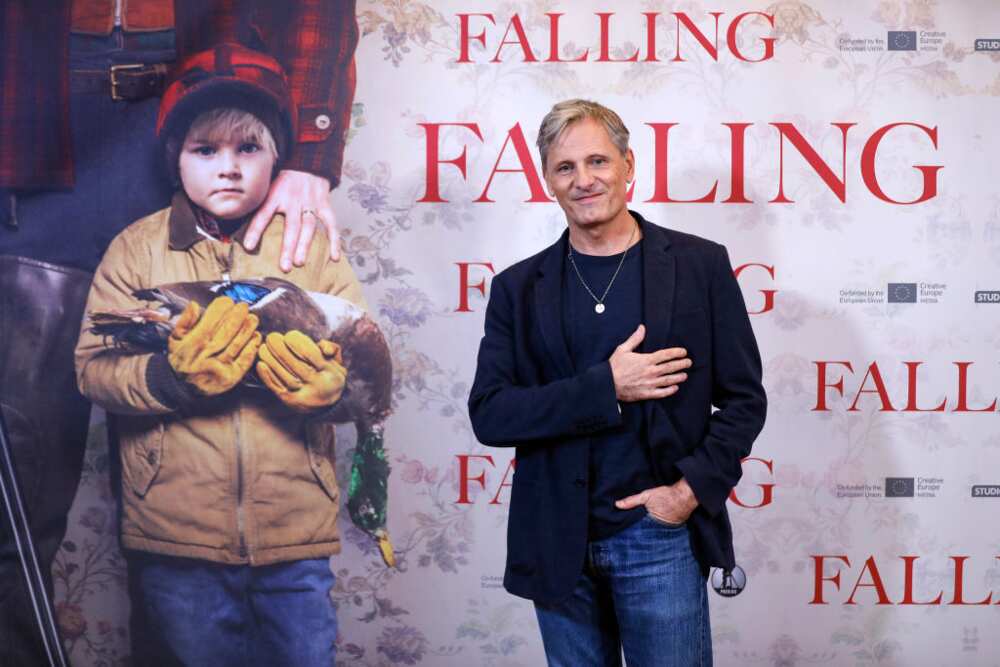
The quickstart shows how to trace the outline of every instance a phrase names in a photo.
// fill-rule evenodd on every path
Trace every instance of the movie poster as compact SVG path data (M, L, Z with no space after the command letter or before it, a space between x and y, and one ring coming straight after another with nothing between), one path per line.
M989 609L1000 602L1000 543L990 535L1000 491L1000 374L1000 208L992 162L1000 147L1000 8L987 0L947 3L934 0L645 2L303 2L303 15L270 2L246 3L254 21L221 21L231 3L207 2L193 23L185 4L153 3L124 17L98 2L66 1L61 26L88 25L87 34L156 52L165 66L192 43L211 45L215 30L295 66L290 86L311 99L297 110L302 170L327 176L340 244L391 359L390 404L376 430L387 461L383 533L391 537L392 568L376 535L353 520L347 487L372 431L347 421L338 425L330 472L340 484L339 553L330 558L338 622L337 665L544 665L533 604L502 589L514 449L482 446L471 430L467 404L493 276L556 241L567 223L546 188L535 143L540 120L556 101L590 98L616 110L629 128L637 165L629 205L655 224L708 238L727 246L763 358L768 418L728 502L739 570L709 577L714 658L719 665L988 665L1000 649ZM42 379L56 356L71 364L75 335L32 346L46 328L20 326L8 290L58 299L82 319L85 286L114 233L87 231L87 216L111 210L122 226L169 204L173 184L163 175L155 137L159 95L147 96L130 124L91 123L86 141L72 136L84 112L65 118L35 79L51 79L69 96L93 84L66 74L67 63L88 48L80 30L66 43L48 27L49 14L17 1L4 8L3 50L0 184L5 196L0 252L70 267L47 292L24 269L4 270L2 393L6 426L31 434L15 444L28 514L52 493L67 495L68 525L48 534L55 621L72 665L130 664L130 583L120 543L119 469L109 449L106 413L95 409L76 441L52 410L86 423L86 408L21 383ZM34 197L45 189L76 193L33 229ZM78 460L81 481L34 454L41 440L66 443L57 460ZM121 151L148 173L142 193L112 161ZM33 135L9 131L15 107L30 116ZM311 20L307 12L337 14L330 24ZM15 98L32 95L41 102L17 107ZM58 253L94 258L60 263Z

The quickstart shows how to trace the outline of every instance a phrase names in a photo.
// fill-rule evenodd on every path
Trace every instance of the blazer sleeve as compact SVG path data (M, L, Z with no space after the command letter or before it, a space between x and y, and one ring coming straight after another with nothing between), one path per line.
M753 442L763 427L766 413L766 396L762 383L761 359L742 295L725 248L719 245L709 293L712 328L712 404L717 410L711 415L705 437L692 453L676 462L700 504L712 517L721 511L731 490L738 482L742 473L741 460L749 455Z
M469 400L469 413L475 435L484 444L494 446L524 446L559 438L583 436L621 424L622 419L610 367L607 361L596 364L576 375L540 385L526 385L518 381L516 370L516 347L513 303L502 275L494 279L485 317L485 333L480 345L475 378Z

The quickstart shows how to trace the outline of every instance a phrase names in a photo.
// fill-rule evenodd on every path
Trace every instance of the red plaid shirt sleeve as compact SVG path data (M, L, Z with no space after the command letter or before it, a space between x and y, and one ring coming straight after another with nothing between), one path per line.
M298 111L298 135L284 168L309 172L328 178L332 187L336 187L340 179L346 135L350 123L355 84L354 54L359 37L354 0L296 0L281 2L265 0L175 0L179 61L191 54L211 47L222 41L235 41L265 51L281 63L288 76L294 102Z
M68 38L70 27L70 0L52 0L48 2L0 1L0 188L22 189L43 188L66 188L73 185L74 177L69 117Z

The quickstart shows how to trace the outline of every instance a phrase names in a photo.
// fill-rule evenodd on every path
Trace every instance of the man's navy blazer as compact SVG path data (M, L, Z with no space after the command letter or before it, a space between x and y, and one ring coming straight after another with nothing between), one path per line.
M568 240L567 231L554 245L498 274L493 280L469 408L475 434L484 445L517 447L508 524L508 548L504 587L513 594L546 603L568 596L583 570L588 532L588 453L592 435L622 422L609 363L605 361L588 368L574 368L563 332L562 283ZM693 363L677 393L664 399L643 401L647 441L656 479L668 485L684 476L700 503L687 522L693 550L705 574L711 566L730 568L735 564L726 500L741 475L741 464L763 426L766 409L759 353L743 299L725 248L715 242L653 225L634 212L643 233L644 324L647 332L640 351L649 352L668 347L684 347ZM614 301L609 299L607 316L614 317Z

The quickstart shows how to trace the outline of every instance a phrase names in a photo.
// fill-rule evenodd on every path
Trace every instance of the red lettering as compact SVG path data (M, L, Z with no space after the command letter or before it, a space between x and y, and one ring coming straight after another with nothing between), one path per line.
M718 180L713 185L709 193L699 199L687 200L672 199L668 193L668 148L669 130L678 123L646 123L654 130L654 193L647 203L708 203L714 201L718 185Z
M547 202L551 201L547 196L535 166L528 146L519 123L515 123L510 129L480 197L473 201L477 203L494 202L488 197L489 188L496 173L523 173L530 189L531 197L525 202ZM520 168L500 168L499 164L509 143L512 144L520 164Z
M701 45L714 61L718 61L718 46L719 18L723 12L709 12L709 14L715 18L715 37L714 42L709 42L708 38L703 34L685 13L681 12L673 12L676 19L676 48L675 55L671 62L683 62L684 58L681 55L681 49L680 45L682 24L688 31Z
M612 59L610 55L610 20L614 13L596 13L600 20L600 55L596 62L637 62L639 55L639 51L637 47L635 51L629 58L622 59Z
M774 308L774 296L778 290L770 289L772 290L759 290L764 296L764 305L760 310L754 311L746 311L751 315L762 314L771 310ZM773 281L775 274L774 267L757 263L748 263L734 268L734 275L738 280L741 274L747 267L755 267L764 269L770 276Z
M495 468L492 456L486 455L476 455L462 454L457 456L459 460L459 497L455 504L472 504L469 495L469 483L473 481L479 483L484 491L486 487L486 475L485 471L474 477L470 477L469 472L469 463L471 459L483 459Z
M842 561L846 566L850 567L850 561L846 555L825 556L823 555L815 555L811 557L814 563L814 596L809 604L817 604L824 605L829 603L824 601L823 594L823 583L827 581L832 582L838 591L840 588L840 573L839 571L829 577L823 576L824 566L824 560L828 558Z
M774 26L774 16L759 12L746 12L734 18L727 31L727 43L730 50L738 59L747 62L761 62L773 58L774 54L774 44L777 38L761 38L764 45L764 52L763 56L757 59L746 58L739 49L737 34L739 28L739 24L748 16L763 16L773 28Z
M940 405L934 408L919 408L917 405L917 375L918 367L924 362L903 362L907 369L908 402L903 411L924 412L937 412L944 411L946 406L947 398L943 399Z
M996 410L997 402L996 397L988 407L976 409L968 407L968 368L975 362L953 362L958 368L958 392L957 405L953 412L991 412Z
M818 361L813 362L817 367L817 396L816 405L811 411L828 411L825 389L830 388L835 388L842 397L844 394L844 380L843 375L837 382L830 384L826 382L826 369L828 364L838 364L846 367L849 372L853 373L853 368L850 362L846 361Z
M884 136L892 129L901 126L909 126L918 128L930 137L934 148L937 149L937 127L931 128L915 123L900 122L887 125L874 132L864 146L861 158L861 169L862 177L868 189L878 198L888 203L903 205L917 204L929 200L937 195L937 172L944 167L940 165L913 165L923 176L923 188L921 194L917 199L910 201L901 201L893 199L884 192L879 184L875 170L875 163L878 147Z
M881 401L882 405L879 411L895 411L891 403L883 380L878 367L877 362L872 362L856 394L853 402L848 411L858 411L857 404L862 393L877 393ZM872 378L875 389L864 389L869 377Z
M752 125L751 123L723 123L730 129L731 139L731 195L721 203L753 203L745 196L745 161L744 157L745 151L745 139L746 129Z
M793 203L784 195L783 184L784 169L783 164L784 141L786 137L806 161L841 201L846 203L846 154L847 134L849 130L856 123L832 123L832 125L840 129L842 133L842 166L841 175L839 179L793 124L789 123L770 123L779 130L779 190L777 196L770 203Z
M521 21L518 14L514 14L508 24L502 40L498 46L494 56L490 62L496 63L500 63L500 53L505 46L510 45L519 45L522 50L524 58L524 62L537 62L537 59L532 51L530 44ZM513 41L507 40L512 28L514 29L517 39Z
M469 35L469 20L471 16L485 17L495 25L495 20L493 14L479 13L465 14L459 13L460 27L460 55L457 63L468 63L472 62L469 56L469 41L476 40L485 48L486 44L485 29L481 33L474 35Z
M737 497L735 488L730 492L729 499L735 504L740 507L750 509L755 509L763 507L772 503L773 499L774 482L756 485L761 489L762 495L760 502L753 505L745 504ZM773 461L755 457L748 457L741 460L744 465L749 461L755 461L763 464L773 476Z
M444 164L452 164L457 167L463 178L467 177L466 166L467 150L464 146L458 158L441 160L439 142L440 128L449 126L462 127L471 130L481 141L483 137L476 123L418 123L426 132L426 186L424 196L417 202L436 203L444 203L448 202L441 197L439 165Z
M878 599L877 605L890 605L892 604L887 595L881 578L875 562L874 556L870 556L866 561L864 566L848 599L845 603L847 605L855 605L854 596L860 587L874 587ZM866 571L869 573L871 578L871 583L861 583Z
M557 13L553 12L544 14L548 17L550 26L550 43L549 56L545 62L585 62L589 55L589 49L584 50L582 54L575 58L561 59L559 55L559 21L563 13Z
M966 602L963 597L964 591L964 562L970 558L967 556L953 556L949 558L954 561L955 565L954 582L954 593L953 600L947 604L952 605L970 606L991 605L992 593L989 593L985 599L978 602Z
M473 284L469 284L469 266L481 266L487 268L491 274L496 274L492 262L455 262L459 269L459 304L454 312L472 312L468 302L468 294L470 289L476 289L484 298L486 295L486 280L484 277L480 282Z
M505 471L500 483L495 494L489 504L494 505L501 504L499 501L499 497L504 488L512 487L512 482L507 481L515 470L516 466L516 459L511 459L510 463Z
M643 12L646 23L646 52L645 62L659 62L656 46L656 23L659 13L657 12Z
M904 591L903 598L899 604L902 605L940 605L943 596L943 592L939 593L937 597L933 600L928 602L916 602L913 598L914 570L914 563L918 557L916 556L902 556L904 563Z

